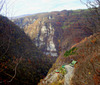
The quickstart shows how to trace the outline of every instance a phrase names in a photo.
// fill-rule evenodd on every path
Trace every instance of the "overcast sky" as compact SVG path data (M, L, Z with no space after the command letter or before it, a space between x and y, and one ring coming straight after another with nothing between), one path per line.
M80 0L7 0L7 4L4 6L8 9L4 11L2 11L3 16L4 15L7 15L9 17L14 16L18 16L26 14L31 14L43 12L59 11L64 10L72 10L79 9L83 9L87 8L85 5L80 2Z

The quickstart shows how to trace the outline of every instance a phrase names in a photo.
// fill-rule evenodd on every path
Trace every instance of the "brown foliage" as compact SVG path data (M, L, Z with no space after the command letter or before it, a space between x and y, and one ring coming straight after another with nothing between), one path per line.
M99 85L100 83L100 76L99 76L95 74L94 73L93 78L95 85Z
M1 78L0 84L3 83L7 82L11 84L17 85L21 84L23 85L23 84L27 85L32 84L37 85L37 84L41 78L43 78L47 73L47 72L51 66L51 62L49 58L48 58L44 55L42 53L32 42L26 34L17 26L5 17L1 16L0 17L0 80ZM19 62L20 61L22 62Z
M78 65L75 69L75 73L72 79L72 85L99 85L100 83L100 54L99 56L100 50L100 43L99 45L100 41L100 34L98 35L96 35L96 43L91 44L93 43L91 43L91 39L93 39L95 35L91 36L93 37L88 38L88 40L86 42L80 43L77 45L76 44L76 48L78 45L78 49L79 48L77 52L79 53L77 54L81 56L77 58L78 64Z

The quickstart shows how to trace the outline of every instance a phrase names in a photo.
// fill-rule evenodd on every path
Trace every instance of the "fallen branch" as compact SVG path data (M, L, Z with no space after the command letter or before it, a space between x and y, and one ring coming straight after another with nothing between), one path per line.
M15 72L13 76L9 75L10 74L4 73L6 74L11 77L13 77L8 81L0 81L0 83L8 82L12 82L15 77L17 73L17 68L22 59L22 57L20 57L19 61L16 65L14 69Z

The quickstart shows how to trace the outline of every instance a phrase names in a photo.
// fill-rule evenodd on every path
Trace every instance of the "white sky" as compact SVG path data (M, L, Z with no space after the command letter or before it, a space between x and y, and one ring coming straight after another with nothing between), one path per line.
M18 16L26 14L31 14L43 12L59 11L64 10L72 10L79 9L83 9L87 8L85 5L80 2L80 0L7 0L6 4L5 4L4 8L7 8L7 10L5 9L2 10L2 15L4 15L10 17L14 16Z

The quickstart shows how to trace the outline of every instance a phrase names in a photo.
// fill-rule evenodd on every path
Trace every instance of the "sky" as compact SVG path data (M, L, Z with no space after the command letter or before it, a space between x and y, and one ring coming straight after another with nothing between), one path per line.
M3 16L4 15L10 17L18 16L28 14L34 14L44 12L58 11L65 10L71 10L82 9L86 9L87 7L83 4L79 1L81 0L7 0L4 6L4 8L1 12Z

